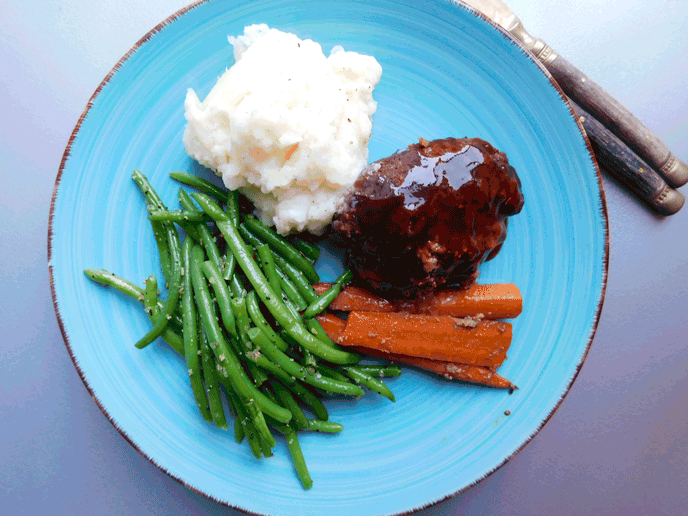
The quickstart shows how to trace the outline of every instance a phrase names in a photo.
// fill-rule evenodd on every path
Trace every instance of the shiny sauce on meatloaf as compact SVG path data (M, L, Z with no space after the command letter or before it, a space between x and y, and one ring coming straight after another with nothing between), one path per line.
M390 298L418 298L438 288L468 286L478 277L478 265L496 255L505 239L507 232L507 216L519 213L524 201L519 178L505 155L483 140L447 138L433 141L421 140L405 149L370 165L364 169L346 200L345 208L334 218L333 227L337 239L346 246L346 262L355 274L358 283Z

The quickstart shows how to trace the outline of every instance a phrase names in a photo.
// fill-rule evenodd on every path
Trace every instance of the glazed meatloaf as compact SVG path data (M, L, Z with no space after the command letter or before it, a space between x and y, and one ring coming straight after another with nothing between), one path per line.
M506 237L508 216L519 213L524 201L519 178L505 155L483 140L447 138L433 141L421 140L405 149L366 167L346 200L345 207L336 217L332 225L336 239L345 245L347 265L353 270L359 284L390 298L418 298L438 288L467 286L477 278L479 265L497 254Z

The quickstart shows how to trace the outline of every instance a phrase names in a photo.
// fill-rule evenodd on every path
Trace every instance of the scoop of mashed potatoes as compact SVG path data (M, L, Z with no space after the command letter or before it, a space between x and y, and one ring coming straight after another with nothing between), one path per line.
M274 225L280 233L307 230L318 235L324 231L368 160L367 144L371 135L372 117L378 106L371 95L383 72L375 58L334 47L327 58L319 44L260 24L246 27L243 36L228 38L234 49L235 64L222 75L205 100L201 101L192 89L188 90L185 102L186 127L183 139L188 155L217 172L229 189L238 189L253 201L264 223Z

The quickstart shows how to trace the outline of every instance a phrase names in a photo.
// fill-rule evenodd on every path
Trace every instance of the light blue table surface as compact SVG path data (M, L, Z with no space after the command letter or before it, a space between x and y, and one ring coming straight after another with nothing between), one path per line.
M0 497L2 514L124 515L129 514L238 514L180 486L137 453L104 418L84 387L64 347L51 301L47 265L47 223L53 184L68 137L95 88L124 53L151 28L187 3L179 0L113 1L5 0L0 19L0 178L0 393ZM657 217L605 176L611 240L610 264L606 300L593 346L577 380L559 409L530 444L502 468L465 493L418 513L422 515L497 514L631 514L685 514L688 503L688 279L688 207L669 219ZM688 153L688 4L680 0L600 0L560 1L509 0L529 31L545 40L634 112L686 162Z

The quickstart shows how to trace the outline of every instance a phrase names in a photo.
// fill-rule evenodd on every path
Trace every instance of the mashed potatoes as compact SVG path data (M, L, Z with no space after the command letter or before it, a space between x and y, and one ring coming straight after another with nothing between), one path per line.
M345 51L340 47L334 47L326 58L319 44L261 25L246 26L243 36L228 38L234 49L235 64L225 72L202 103L191 88L184 103L187 125L183 139L188 154L202 164L216 171L229 189L239 189L254 202L264 223L275 225L280 233L307 230L317 234L324 231L368 160L367 146L372 127L371 118L378 107L372 96L373 89L381 78L382 68L373 57Z

